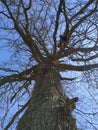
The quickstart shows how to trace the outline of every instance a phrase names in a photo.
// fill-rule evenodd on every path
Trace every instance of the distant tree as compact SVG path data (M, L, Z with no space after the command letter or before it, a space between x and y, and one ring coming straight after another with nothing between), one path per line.
M4 97L9 101L5 103L8 107L7 112L9 111L12 103L21 100L21 104L18 105L19 109L8 123L4 129L5 130L11 127L11 126L22 112L25 111L22 117L20 118L16 129L19 130L78 130L76 124L76 119L72 115L72 113L75 108L75 104L78 100L78 96L71 99L67 96L62 87L61 82L63 80L67 80L72 81L76 79L71 74L69 78L66 74L66 72L89 72L87 71L98 69L98 5L98 0L71 0L73 1L65 0L27 0L29 1L21 0L0 0L0 31L1 29L0 37L1 41L0 43L1 48L6 47L9 52L10 58L9 63L3 64L0 68L1 72L0 77L0 94L1 102ZM23 104L23 98L27 98L27 103ZM65 77L60 74L60 72L65 72ZM6 54L6 60L9 55ZM28 93L29 97L26 97ZM9 53L7 51L4 53Z

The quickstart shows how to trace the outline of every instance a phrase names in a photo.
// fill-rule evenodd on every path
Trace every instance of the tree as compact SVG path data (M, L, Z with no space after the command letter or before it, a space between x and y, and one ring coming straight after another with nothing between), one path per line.
M26 104L20 106L19 110L17 111L4 130L7 130L13 123L20 113L25 112L21 118L20 118L16 129L19 130L77 130L76 121L74 117L73 119L72 113L75 108L75 104L78 100L77 96L71 99L65 94L60 81L63 80L67 80L72 81L77 78L66 77L62 77L59 72L70 72L74 71L81 72L87 72L90 70L94 70L98 68L98 64L97 60L98 54L98 40L97 36L98 30L97 31L98 23L97 17L98 9L98 0L74 0L76 1L52 0L54 1L42 0L33 1L31 0L27 1L23 0L0 0L0 17L1 25L0 29L2 30L1 37L2 46L5 46L11 51L9 55L12 57L11 64L7 64L5 68L4 64L0 69L2 73L1 74L0 84L1 88L1 100L4 93L10 93L10 102L17 101L27 94L30 96ZM33 91L29 88L30 84L32 86L33 80L35 83Z

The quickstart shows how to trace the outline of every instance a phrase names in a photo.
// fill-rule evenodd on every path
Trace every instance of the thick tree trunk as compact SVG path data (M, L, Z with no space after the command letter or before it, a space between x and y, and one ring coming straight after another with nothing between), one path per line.
M73 110L75 105L71 104L74 103L70 101L73 101L69 99L65 96L60 83L60 77L59 73L56 68L52 67L54 68L46 68L42 69L42 67L40 70L36 71L37 74L35 86L33 91L31 101L25 113L18 123L17 130L77 130L76 125L76 120L73 118L71 114Z

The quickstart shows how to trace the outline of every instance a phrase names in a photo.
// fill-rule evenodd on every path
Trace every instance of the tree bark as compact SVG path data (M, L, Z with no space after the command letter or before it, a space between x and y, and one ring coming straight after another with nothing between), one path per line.
M61 85L60 80L61 78L57 69L55 68L57 67L49 67L45 66L47 67L41 68L36 70L36 80L33 92L32 93L31 101L26 111L22 117L19 121L17 128L17 130L77 130L76 125L76 121L72 116L72 112L74 109L75 103L74 105L72 98L71 100L66 97L68 96L65 95Z

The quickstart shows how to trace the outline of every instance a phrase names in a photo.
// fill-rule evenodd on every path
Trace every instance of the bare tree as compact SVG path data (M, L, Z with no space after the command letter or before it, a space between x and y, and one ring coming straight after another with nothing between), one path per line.
M6 61L9 56L10 58L8 63L8 61L0 66L0 85L1 101L5 97L6 104L8 107L6 112L10 111L11 103L13 104L16 102L22 101L21 105L18 103L19 109L8 123L4 129L6 130L10 127L24 110L25 112L21 118L20 118L16 129L19 130L78 130L76 124L76 119L72 115L72 113L75 108L75 104L78 100L78 97L76 97L69 99L63 89L60 80L66 80L73 81L77 78L70 76L70 77L62 77L59 72L65 72L65 75L67 76L66 73L75 71L78 72L93 72L98 69L98 16L98 0L72 0L74 1L63 0L57 1L59 0L27 0L29 1L21 0L0 0L0 28L1 32L0 37L1 41L0 46L2 49L7 48ZM26 101L22 100L26 97ZM22 105L23 101L26 104Z

